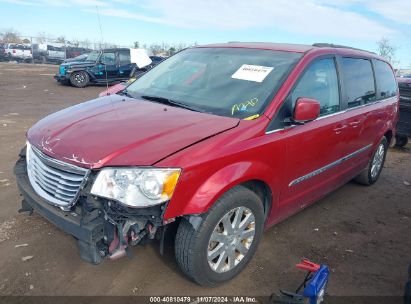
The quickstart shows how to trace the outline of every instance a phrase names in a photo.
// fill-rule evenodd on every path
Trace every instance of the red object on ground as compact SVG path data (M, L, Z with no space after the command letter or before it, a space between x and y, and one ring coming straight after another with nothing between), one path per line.
M320 265L312 262L306 259L303 259L300 263L296 264L296 267L300 269L312 272L316 272L319 268L320 270Z

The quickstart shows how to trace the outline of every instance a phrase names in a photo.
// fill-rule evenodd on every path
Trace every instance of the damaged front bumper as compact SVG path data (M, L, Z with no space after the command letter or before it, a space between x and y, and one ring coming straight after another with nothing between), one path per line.
M85 185L80 191L77 201L70 211L64 211L58 207L54 206L37 194L31 185L28 177L25 153L25 149L23 149L14 169L19 190L23 198L22 207L18 212L37 212L68 234L77 239L80 255L82 259L94 264L100 263L103 257L114 259L130 254L128 249L132 246L155 238L160 235L160 231L164 232L163 216L167 203L153 207L141 208L129 208L112 201L90 195L90 188L97 172L91 172Z

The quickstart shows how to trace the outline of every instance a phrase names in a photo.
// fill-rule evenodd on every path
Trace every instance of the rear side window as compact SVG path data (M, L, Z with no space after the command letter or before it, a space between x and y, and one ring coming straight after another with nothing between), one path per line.
M375 72L377 85L379 92L378 99L383 99L395 96L397 91L397 84L392 70L388 64L384 62L379 60L375 60L374 63Z
M130 52L128 51L120 51L119 53L119 57L120 65L125 65L130 64Z
M340 110L339 97L339 87L337 74L334 59L330 58L319 60L310 65L294 89L291 95L293 108L297 99L301 97L313 98L320 102L321 108L320 115L326 115L334 113Z
M343 79L345 87L345 91L347 96L348 108L359 106L376 100L376 93L373 73L372 66L370 60L365 59L353 58L342 58L341 62L342 64L343 75Z
M116 62L116 53L112 52L102 53L101 59L100 59L102 64L111 65L115 64Z

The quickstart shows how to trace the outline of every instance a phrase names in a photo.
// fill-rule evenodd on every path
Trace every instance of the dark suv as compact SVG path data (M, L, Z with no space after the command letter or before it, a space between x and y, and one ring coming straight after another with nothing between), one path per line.
M104 84L127 80L132 74L137 66L136 63L131 63L130 49L126 48L117 48L113 49L106 49L102 51L92 51L87 57L85 61L79 62L69 62L61 64L59 68L59 72L54 77L57 81L66 84L70 84L76 87L85 87L90 84Z

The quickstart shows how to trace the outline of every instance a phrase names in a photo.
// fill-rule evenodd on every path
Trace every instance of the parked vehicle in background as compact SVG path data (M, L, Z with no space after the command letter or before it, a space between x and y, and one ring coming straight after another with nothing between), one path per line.
M153 55L155 56L149 56L152 61L152 64L156 65L163 61L163 60L167 58L168 57L157 56Z
M411 69L398 69L396 72L396 76L399 78L411 78Z
M92 51L91 49L78 47L67 46L66 51L66 59L71 59L77 57L81 55L90 53Z
M73 62L82 62L86 61L89 54L90 53L84 53L86 54L82 54L77 56L73 58L69 58L64 61L64 63Z
M56 45L49 44L43 43L45 44L33 44L33 52L34 60L38 62L45 63L58 63L58 64L62 63L65 59L66 53L65 54L65 49L63 44L54 44Z
M25 61L31 60L33 58L32 54L31 47L23 44L18 44L10 43L5 45L5 55L8 60Z
M108 84L116 82L128 80L132 75L136 73L136 68L139 69L144 68L152 63L145 50L141 49L117 48L100 51L92 51L83 62L69 62L61 64L58 73L53 77L59 82L65 84L70 84L75 87L85 87L90 84Z
M106 96L113 94L116 94L120 92L125 89L138 78L161 62L165 59L167 59L165 57L153 56L149 56L152 61L153 62L151 64L146 66L142 68L135 67L131 74L131 78L127 81L118 83L108 88L102 92L97 96L101 97ZM162 58L159 61L158 58Z
M262 43L229 43L193 47L177 53L137 79L118 95L105 96L52 114L36 123L27 133L27 146L22 149L14 170L19 189L23 197L21 211L36 211L77 239L81 258L95 264L100 263L103 256L115 259L125 256L129 247L156 239L164 241L164 234L169 223L176 223L175 253L178 264L187 277L202 285L214 286L233 278L244 269L255 253L264 230L308 206L353 179L366 186L376 183L382 171L388 147L395 133L398 110L398 87L390 63L373 53L330 44L298 45ZM98 66L118 63L119 54L125 50L108 50L93 55Z
M408 138L411 137L411 73L402 73L402 76L396 78L398 82L399 88L400 97L399 114L399 120L397 126L396 145L402 147L408 144Z
M4 43L0 43L0 61L2 61L6 60L5 45Z

